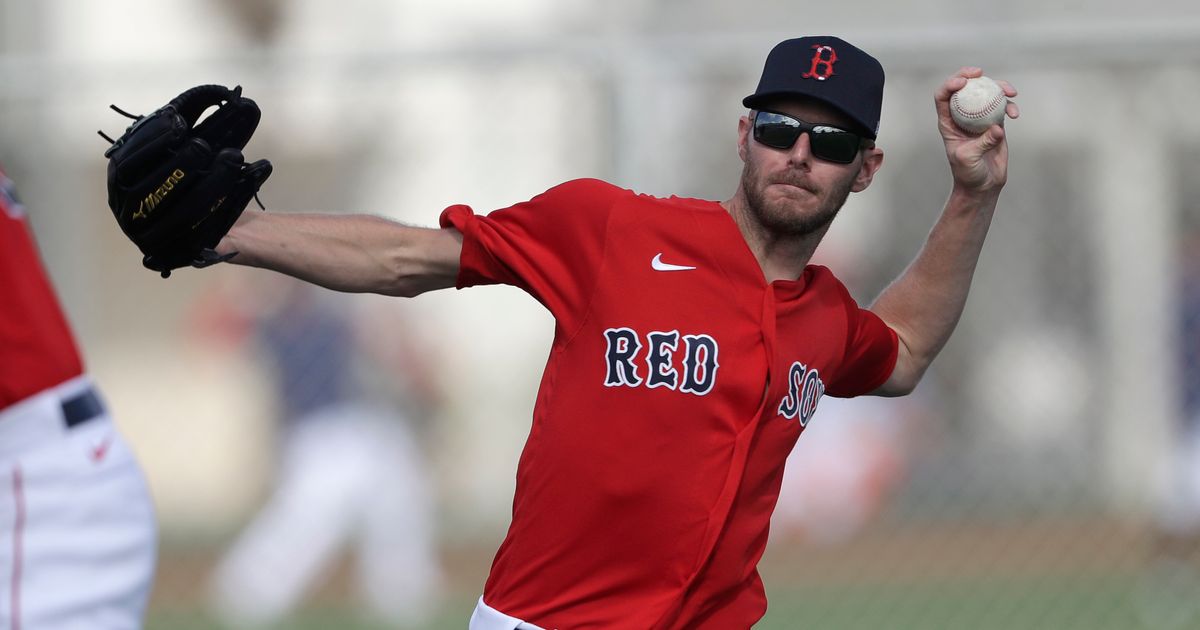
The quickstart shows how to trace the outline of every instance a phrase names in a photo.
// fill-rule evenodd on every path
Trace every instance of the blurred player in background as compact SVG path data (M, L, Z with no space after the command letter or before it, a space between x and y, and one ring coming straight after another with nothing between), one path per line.
M1138 609L1145 627L1158 629L1193 628L1200 626L1200 229L1186 231L1180 242L1178 310L1179 385L1182 393L1170 451L1164 459L1166 487L1159 499L1151 561L1147 577L1137 595Z
M201 301L206 305L239 304L247 309L216 314L222 331L253 342L254 355L263 357L278 386L280 425L278 472L271 497L217 567L213 580L215 613L235 627L273 624L284 618L307 592L319 585L346 544L355 544L358 589L367 613L403 627L420 628L437 606L442 578L435 540L434 507L416 425L433 413L439 396L430 376L429 354L414 351L414 341L404 337L412 328L399 325L395 313L351 312L344 303L332 304L328 293L286 277L258 277L234 299ZM376 313L377 322L364 319Z
M154 573L157 531L152 504L141 470L106 409L101 396L84 369L79 350L36 248L24 210L8 177L0 169L0 628L7 630L122 630L141 627Z
M1173 555L1182 557L1200 554L1200 229L1184 235L1180 254L1178 303L1179 339L1179 367L1181 394L1179 421L1176 425L1175 451L1170 459L1169 479L1171 484L1160 513L1160 522L1163 533L1162 547Z

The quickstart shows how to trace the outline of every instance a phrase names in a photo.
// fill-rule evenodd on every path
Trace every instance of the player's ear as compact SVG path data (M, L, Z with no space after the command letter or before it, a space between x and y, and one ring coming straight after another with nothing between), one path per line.
M740 159L745 163L748 159L750 131L751 131L751 122L749 116L741 116L738 125L738 154Z
M875 173L879 170L883 162L884 152L877 147L873 146L863 150L862 165L851 187L851 192L860 192L866 189L872 181Z

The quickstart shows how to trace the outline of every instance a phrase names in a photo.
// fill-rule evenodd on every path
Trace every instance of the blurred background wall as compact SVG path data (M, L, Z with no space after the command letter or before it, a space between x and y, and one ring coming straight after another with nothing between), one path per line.
M269 273L229 267L180 272L165 281L146 271L105 207L102 128L115 137L127 123L106 106L146 113L195 83L241 84L265 115L246 157L270 157L276 170L260 194L269 211L365 212L430 226L447 204L467 203L481 213L524 200L567 178L599 177L644 193L726 199L737 183L736 124L772 44L799 34L836 33L878 56L888 71L881 135L886 164L870 189L850 199L818 255L867 303L912 258L941 209L950 181L935 124L931 93L959 65L976 65L1017 85L1023 116L1010 124L1011 174L959 329L914 398L893 404L825 402L793 458L764 570L774 599L764 627L940 627L1163 627L1192 618L1200 582L1160 581L1160 542L1186 496L1173 472L1186 425L1200 340L1186 323L1194 317L1200 221L1200 120L1200 11L1192 2L847 2L841 3L540 0L414 2L373 0L0 1L0 160L20 187L43 251L95 375L147 470L165 535L150 623L167 628L204 623L211 566L275 487L286 420L275 368L245 329L255 317L214 313L213 304L260 310ZM508 520L514 472L553 327L547 312L517 289L483 288L404 300L334 295L366 340L420 340L416 372L442 394L415 415L438 541L447 574L445 627L462 627ZM344 566L333 563L299 609L354 609ZM403 405L388 379L405 377L366 362L368 388Z

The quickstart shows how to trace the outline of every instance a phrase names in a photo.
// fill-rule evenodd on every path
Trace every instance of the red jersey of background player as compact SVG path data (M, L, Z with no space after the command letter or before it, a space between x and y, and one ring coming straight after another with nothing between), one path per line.
M769 283L731 216L715 201L641 196L596 180L576 180L523 203L480 218L464 205L447 208L440 223L464 233L458 286L504 283L521 287L546 306L557 320L553 345L536 402L531 432L519 462L512 525L495 558L483 601L501 612L547 628L595 627L720 629L747 628L764 615L767 601L756 567L764 547L786 457L824 395L851 396L873 391L891 375L898 347L895 334L875 315L859 308L839 281L824 267L809 266L798 280Z
M84 369L67 322L44 270L25 217L23 208L16 198L11 181L0 169L0 306L0 409L81 374Z

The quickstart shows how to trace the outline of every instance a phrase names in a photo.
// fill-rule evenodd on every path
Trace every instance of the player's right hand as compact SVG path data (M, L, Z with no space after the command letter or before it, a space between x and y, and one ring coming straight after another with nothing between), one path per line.
M981 135L975 136L967 134L954 123L950 113L950 96L965 85L968 79L983 76L983 70L978 67L963 67L950 77L935 91L934 102L938 118L938 128L942 137L954 180L954 186L959 191L973 194L998 193L1007 181L1008 148L1005 130L1002 126L995 125ZM1019 93L1008 81L996 80L1010 100L1006 107L1006 116L1015 120L1020 114L1019 106L1012 100Z

